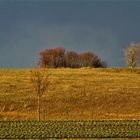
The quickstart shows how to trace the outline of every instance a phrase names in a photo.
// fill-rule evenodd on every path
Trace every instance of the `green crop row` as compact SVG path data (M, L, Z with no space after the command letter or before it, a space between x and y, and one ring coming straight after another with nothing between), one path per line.
M0 137L1 139L12 138L43 138L92 138L118 138L122 137L129 138L133 137L137 138L140 137L140 121L133 120L129 121L130 120L122 121L106 121L102 120L104 121L39 121L41 122L35 121L0 121Z

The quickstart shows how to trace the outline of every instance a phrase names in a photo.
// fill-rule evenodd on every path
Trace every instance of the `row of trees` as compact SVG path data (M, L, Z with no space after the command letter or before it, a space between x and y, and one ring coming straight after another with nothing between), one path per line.
M64 48L58 47L59 48L54 48L46 49L40 52L39 65L41 67L50 67L54 68L63 67L77 68L84 67L100 67L104 68L107 67L107 63L101 60L96 54L92 52L88 52L78 53L74 51L68 51L66 52ZM140 62L140 43L130 43L128 47L124 50L125 61L128 67L132 68L135 67L139 66Z
M74 51L68 51L66 52L64 48L59 47L57 48L52 48L43 50L40 54L39 65L41 67L54 67L52 68L65 67L75 68L86 67L107 67L106 63L102 61L101 60L96 54L92 52L88 52L78 53Z

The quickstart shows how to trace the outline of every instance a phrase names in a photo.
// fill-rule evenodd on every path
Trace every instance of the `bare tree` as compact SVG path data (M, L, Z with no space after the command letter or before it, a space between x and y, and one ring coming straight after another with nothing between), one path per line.
M46 49L42 51L41 51L40 55L39 64L41 67L54 67L52 68L63 67L64 65L64 61L65 49L61 47L57 47L59 48L52 48Z
M97 55L95 53L91 52L84 52L79 54L81 67L101 67L102 66L101 61Z
M49 79L47 78L49 78L49 74L45 72L45 70L43 69L38 68L31 70L31 84L32 84L35 91L37 95L38 105L37 114L38 112L38 121L40 121L40 114L41 116L40 109L40 101L42 96L46 91L48 87L49 83Z
M132 43L128 46L129 47L124 50L125 57L125 61L127 65L131 68L132 68L137 66L140 60L140 44L138 43Z
M76 68L80 67L79 66L78 62L79 64L79 54L73 51L67 51L65 55L65 67Z

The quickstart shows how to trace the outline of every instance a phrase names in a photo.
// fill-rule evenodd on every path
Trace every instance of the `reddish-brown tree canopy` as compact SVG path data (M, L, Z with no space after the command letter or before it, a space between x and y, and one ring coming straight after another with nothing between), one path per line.
M54 48L46 49L42 51L41 51L40 55L39 64L40 67L51 67L55 68L60 67L68 67L72 68L87 67L106 67L106 64L103 62L101 60L96 54L92 52L88 52L78 53L74 51L68 51L66 52L64 48L58 47L59 48Z

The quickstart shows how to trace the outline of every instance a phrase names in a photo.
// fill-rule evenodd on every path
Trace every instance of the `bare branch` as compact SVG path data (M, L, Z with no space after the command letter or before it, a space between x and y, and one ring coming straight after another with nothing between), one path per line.
M37 109L38 115L38 119L40 122L40 102L41 98L40 100L41 97L46 91L48 87L49 83L49 74L45 72L45 70L40 68L36 68L36 69L31 70L31 78L30 76L31 84L32 84L35 91L37 95L38 99L38 111Z

